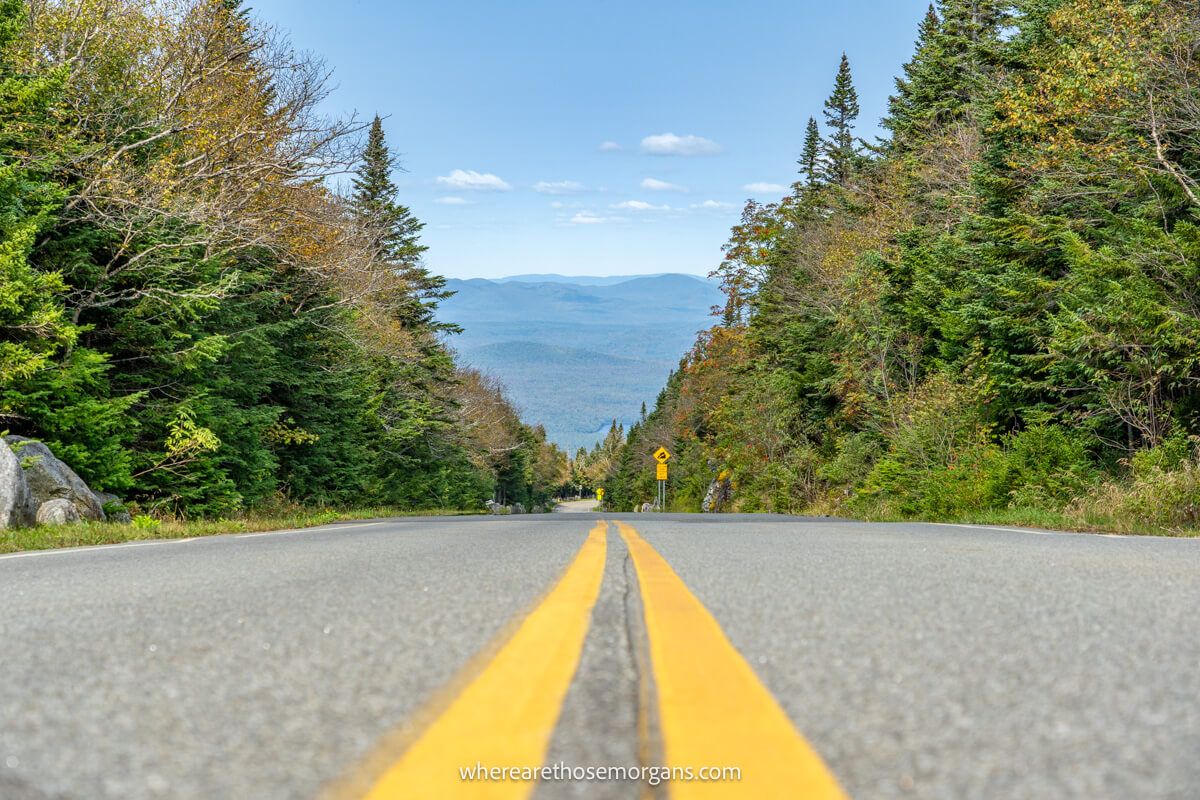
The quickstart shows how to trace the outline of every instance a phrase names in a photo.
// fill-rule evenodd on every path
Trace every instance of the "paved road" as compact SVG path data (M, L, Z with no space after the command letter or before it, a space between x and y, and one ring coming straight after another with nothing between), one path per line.
M564 501L557 504L553 510L557 513L582 513L591 512L595 510L598 504L595 499L576 500Z
M750 769L743 782L671 785L673 798L697 789L749 797L755 779L793 780L786 765L805 764L815 787L826 773L855 798L1198 798L1200 787L1200 541L1033 533L1013 530L775 517L604 516L569 515L412 519L340 524L301 532L235 536L0 557L0 798L273 798L422 796L387 787L388 774L406 780L424 767L422 749L459 760L505 753L550 765L676 764L707 746ZM641 797L640 783L545 781L537 785L533 797ZM453 777L451 790L464 797L479 787Z

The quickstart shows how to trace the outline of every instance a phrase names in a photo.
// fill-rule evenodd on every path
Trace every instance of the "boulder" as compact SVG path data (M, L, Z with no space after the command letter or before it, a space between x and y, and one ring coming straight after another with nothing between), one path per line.
M512 504L511 511L512 514L525 514L526 511L523 505L519 502Z
M648 513L652 511L654 507L652 504L647 502L642 504L641 509L641 513Z
M702 513L716 513L722 511L728 504L732 497L732 487L728 472L722 471L711 483L702 502Z
M107 521L122 524L129 524L133 521L130 512L117 495L103 492L94 492L97 501L104 510Z
M12 451L5 442L0 441L0 529L12 527L24 527L34 525L36 517L36 506L18 457Z
M67 465L55 457L48 447L41 442L19 436L7 436L4 441L12 447L21 464L30 490L38 506L54 499L66 499L73 505L81 518L92 521L103 521L105 517L102 505L84 481Z
M38 524L49 525L62 525L81 521L81 517L77 509L69 500L62 498L55 498L41 504L37 511L36 520Z

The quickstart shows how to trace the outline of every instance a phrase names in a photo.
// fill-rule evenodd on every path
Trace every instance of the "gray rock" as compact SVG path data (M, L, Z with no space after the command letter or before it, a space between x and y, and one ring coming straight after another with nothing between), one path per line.
M97 501L104 510L107 521L122 524L130 524L132 520L129 510L117 495L104 492L94 492Z
M65 499L71 502L81 518L93 521L103 521L105 516L102 506L88 486L68 465L56 458L47 446L41 442L19 436L8 436L4 439L14 450L22 466L26 479L35 502L38 506L54 499Z
M524 505L518 502L512 505L511 510L511 514L525 514L526 512Z
M732 486L727 473L722 473L711 482L702 503L702 513L716 513L722 511L728 504L732 498Z
M52 525L62 525L81 521L81 517L76 507L68 500L64 498L55 498L42 503L38 509L36 517L37 524Z
M36 516L36 507L19 459L4 442L0 442L0 529L12 527L26 527L34 524Z
M641 513L648 513L652 511L654 507L653 504L647 502L642 504L641 509Z

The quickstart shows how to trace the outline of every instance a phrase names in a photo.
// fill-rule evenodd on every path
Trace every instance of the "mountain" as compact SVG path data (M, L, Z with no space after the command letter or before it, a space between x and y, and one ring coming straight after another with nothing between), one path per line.
M637 419L643 401L650 407L669 374L694 341L696 332L711 325L710 311L724 299L717 287L701 278L680 274L572 279L558 275L517 276L495 280L449 280L446 286L457 294L440 304L438 318L461 325L465 331L450 341L464 362L500 377L528 421L545 424L549 438L572 453L580 446L590 446L603 435L614 418L628 426Z
M571 283L584 286L611 285L625 282L635 278L654 277L660 277L671 273L654 273L642 275L592 276L569 276L552 273L535 273L509 276L495 279L496 282L549 283Z

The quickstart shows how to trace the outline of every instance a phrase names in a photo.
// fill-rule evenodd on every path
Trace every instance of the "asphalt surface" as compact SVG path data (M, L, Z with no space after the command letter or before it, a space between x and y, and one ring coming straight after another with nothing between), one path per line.
M510 517L420 518L335 525L306 531L0 556L0 798L307 798L325 796L415 718L447 682L543 597L574 556L599 515L582 513ZM762 516L605 515L634 525L700 599L851 796L858 798L1199 798L1200 773L1200 541ZM546 759L577 765L624 763L639 757L636 731L641 654L637 587L622 541L611 529L603 584L575 679L566 700ZM534 797L639 797L640 786L541 783ZM660 752L652 734L640 757Z

